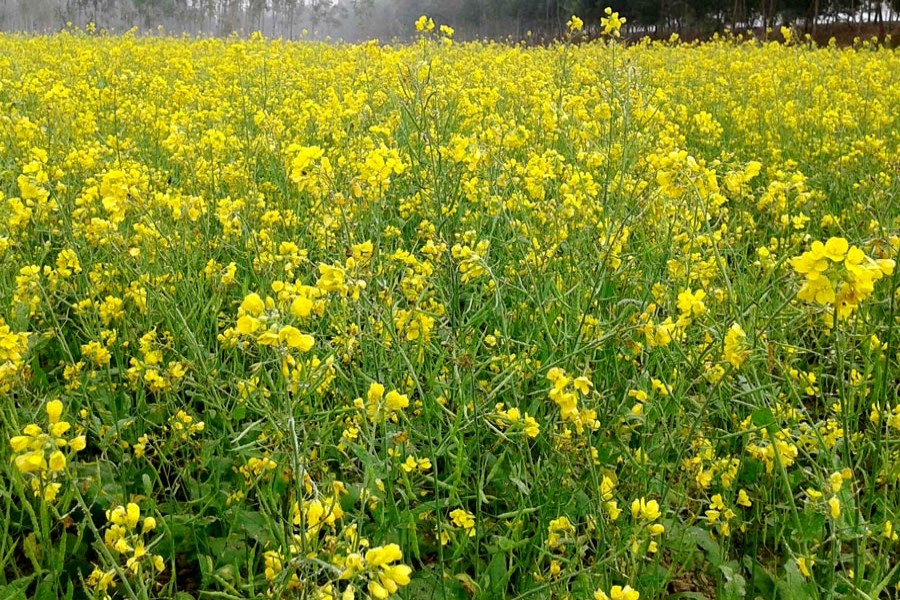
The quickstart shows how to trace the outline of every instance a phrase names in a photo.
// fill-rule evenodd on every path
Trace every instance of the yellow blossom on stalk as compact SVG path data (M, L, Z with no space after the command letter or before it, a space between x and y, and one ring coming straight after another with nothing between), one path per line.
M651 378L651 386L653 390L663 397L668 397L670 394L670 390L668 386L660 380L656 378Z
M658 502L655 500L646 501L644 497L633 501L631 506L631 510L633 518L637 519L639 518L645 521L650 522L654 521L659 518L661 514Z
M841 504L840 499L834 496L828 500L829 511L832 519L839 519L841 512Z
M269 457L257 458L259 457L252 457L237 470L244 478L248 485L259 479L267 479L271 472L277 468L277 463Z
M562 566L558 560L554 559L550 563L549 573L552 578L558 577L562 570Z
M623 586L615 585L610 588L610 592L608 594L602 590L595 591L593 596L594 600L639 600L641 594L628 585Z
M431 461L427 458L417 458L409 454L406 459L400 466L403 471L407 473L411 473L417 470L426 471L431 470Z
M88 578L85 581L86 585L93 589L96 592L102 594L106 597L109 597L109 590L115 588L116 584L116 578L117 574L114 568L106 571L99 568L95 567Z
M306 296L300 295L293 300L290 309L291 314L295 317L300 318L304 318L309 316L313 309L313 301Z
M346 272L343 267L336 265L319 264L319 268L320 276L316 283L316 287L323 292L333 292L346 293L347 289L345 282Z
M592 385L586 377L581 377L574 380L568 376L562 368L554 367L549 370L546 377L552 384L552 387L547 396L560 407L560 415L563 421L571 421L575 426L578 434L582 434L586 427L595 430L601 425L596 418L596 412L588 409L579 409L578 393L585 395L590 392Z
M874 283L893 272L895 264L893 259L872 259L856 246L851 246L845 238L831 237L825 243L814 241L809 250L798 256L791 259L791 264L795 272L804 276L805 280L797 295L800 300L824 306L834 306L839 319L845 319L859 307L860 303L870 296L874 290Z
M622 513L622 509L618 508L618 501L612 500L604 503L604 507L611 521L616 521Z
M264 554L264 573L267 581L274 581L283 567L283 561L280 553L276 551L266 551Z
M169 427L174 438L183 441L188 441L198 434L204 431L206 426L204 421L195 421L194 417L180 409L176 414L169 419Z
M582 376L575 378L573 383L573 387L584 395L588 395L593 387L593 383L587 377Z
M250 293L243 300L238 309L238 316L234 330L239 334L250 337L260 346L278 347L296 350L302 353L309 352L316 342L312 335L304 333L292 325L279 325L279 313L275 312L275 300L269 297L264 300L256 293ZM305 296L298 296L293 300L289 312L296 317L304 317L309 315L312 309L312 301ZM279 291L283 286L278 285L273 287Z
M896 542L896 541L900 540L900 536L895 532L892 521L888 520L884 524L881 536L887 540Z
M529 438L536 438L540 433L540 426L538 422L535 418L531 416L526 413L524 418L523 425L523 430Z
M793 31L790 27L782 26L781 25L780 32L784 40L785 45L790 45L791 41L792 41Z
M409 405L409 399L407 395L399 393L397 390L391 390L385 394L385 386L376 382L372 382L368 389L365 402L361 399L354 401L357 408L365 410L367 416L372 423L381 423L386 417L396 421L396 413L408 407Z
M147 543L143 536L151 533L157 526L156 518L149 516L141 519L140 508L138 504L131 502L124 506L118 505L106 511L107 525L104 535L104 543L125 561L125 567L134 574L140 573L144 564L148 563L157 572L162 572L165 568L165 562L162 556L151 554L147 551Z
M458 267L461 277L462 283L469 283L483 276L489 272L485 262L485 258L488 252L490 245L489 240L482 240L476 244L474 248L463 244L455 244L451 249L451 256L460 263Z
M337 522L345 516L340 504L341 487L337 487L330 496L318 497L300 502L295 502L292 508L293 516L292 521L294 525L305 527L305 536L310 539L316 536L322 528L327 527L334 528Z
M551 520L548 526L548 544L551 549L556 549L563 545L575 532L575 528L567 517L563 516L556 519Z
M105 326L109 326L114 320L120 320L125 316L124 303L122 299L112 296L107 296L99 306L99 313L102 321Z
M646 402L650 398L646 391L642 390L629 390L628 396L633 398L642 404Z
M59 400L48 401L45 407L48 424L46 433L42 427L34 423L24 426L21 435L14 436L8 441L14 454L12 462L16 469L28 479L34 495L42 498L47 502L54 502L62 486L59 480L63 475L69 458L86 447L86 439L84 435L77 435L70 439L66 437L73 425L61 418L65 405Z
M840 471L832 473L829 477L829 483L831 488L831 492L837 494L842 489L844 481L844 477Z
M20 333L14 333L6 323L0 317L0 394L9 391L16 374L20 372L24 364L24 358L28 348L28 341L30 334L26 332Z
M692 291L689 289L684 289L678 295L677 306L681 314L683 319L688 319L700 316L706 313L707 309L703 300L706 296L706 292L702 290Z
M141 533L148 533L155 529L157 524L156 519L149 516L144 519L142 527Z
M243 300L239 308L242 313L255 317L261 316L265 310L265 303L259 295L255 293L249 293Z
M65 454L57 450L50 455L48 463L51 473L58 473L64 469L66 464Z
M290 154L295 154L290 164L290 178L293 183L297 184L301 191L313 193L317 191L316 183L317 185L316 177L313 176L314 165L320 161L323 163L323 169L327 173L329 169L329 163L324 158L324 150L318 146L306 146L304 147L293 145L286 150Z
M580 32L583 28L583 20L578 17L574 15L566 22L567 28L570 32Z
M368 566L373 567L378 567L402 559L402 552L397 544L391 544L383 547L374 548L366 552L365 556L365 560Z
M402 560L402 553L398 544L389 544L368 550L363 557L353 553L347 557L341 579L347 579L362 578L371 597L382 600L397 592L401 586L409 585L412 570L409 566L401 564L391 564ZM281 569L280 560L277 569Z
M474 537L476 532L475 527L475 516L471 513L462 509L456 509L450 512L450 518L455 526L464 529L468 537Z
M104 366L108 365L111 359L111 354L107 348L98 342L92 341L87 344L81 346L82 355L83 359L88 359L97 366Z
M391 390L385 397L385 405L389 411L398 411L409 406L409 401L407 396L396 391L397 390Z
M423 14L416 20L415 25L417 32L430 32L434 30L435 26L433 19L429 18Z
M63 410L63 403L58 400L52 400L47 403L46 410L48 416L48 420L51 425L55 425L59 424Z
M606 7L604 12L606 16L601 18L602 34L620 38L620 32L621 28L626 22L626 18L620 17L618 12L614 12L611 7Z
M733 323L726 334L724 343L723 356L727 362L731 364L735 369L740 368L746 359L749 353L745 346L747 335L739 323Z
M294 327L290 326L283 326L278 332L278 341L285 344L289 347L303 352L307 352L314 346L314 339L312 335L302 333Z
M799 571L803 577L809 579L812 575L810 569L811 565L812 567L811 561L806 558L801 556L802 557L797 557L795 561Z
M265 310L265 304L260 296L255 293L250 293L243 300L238 310L238 317L236 325L238 332L245 335L251 335L264 327L263 321L261 319Z
M522 414L520 410L514 407L504 410L504 404L500 403L495 407L497 417L499 417L497 424L502 429L512 428L522 431L530 438L534 438L538 436L540 432L540 426L536 419L527 413Z

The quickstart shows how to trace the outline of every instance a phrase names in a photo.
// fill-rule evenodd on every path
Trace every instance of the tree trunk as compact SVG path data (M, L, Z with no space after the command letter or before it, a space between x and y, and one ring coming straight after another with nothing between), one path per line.
M812 26L812 36L815 37L817 25L820 9L820 0L814 0L814 4Z
M293 2L289 5L288 14L288 26L289 30L288 39L293 40L294 38L294 33L293 29L294 25L294 7Z

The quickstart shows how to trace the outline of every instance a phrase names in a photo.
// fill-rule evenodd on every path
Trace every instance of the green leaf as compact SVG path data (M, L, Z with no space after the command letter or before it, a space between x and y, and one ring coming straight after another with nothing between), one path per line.
M766 598L770 598L774 597L775 591L775 582L771 574L756 560L750 556L744 556L744 568L750 575L752 583L752 587L756 595Z
M814 586L807 582L799 570L795 561L791 560L785 564L786 578L777 582L777 587L781 593L780 596L783 600L804 600L808 598L814 597Z
M507 555L498 553L494 555L487 569L487 578L488 582L487 587L490 597L494 598L505 597L506 591L510 577L513 571L507 565Z
M0 589L0 600L28 600L25 591L31 583L35 576L34 574L27 577L18 579L17 579Z
M808 543L821 540L824 533L824 528L826 521L826 516L808 505L798 516L799 528L795 533L795 537L801 542Z
M457 579L449 577L442 577L439 571L434 568L426 568L416 571L410 584L403 590L410 600L471 600L472 596L467 590L464 584Z
M408 537L407 540L411 555L420 561L421 555L419 545L417 526L417 520L413 512L407 512L407 533Z
M775 425L775 421L774 416L770 409L764 407L754 410L751 414L751 421L754 426L761 428L767 429L767 430Z
M268 521L265 515L258 512L242 510L240 516L234 520L239 523L239 528L250 538L263 545L273 541L269 531Z
M721 567L723 561L721 548L715 540L710 536L709 532L699 527L690 527L686 535L686 538L701 547L704 551L709 562L715 567Z
M242 421L246 417L247 413L245 406L241 405L237 405L231 412L231 419L235 421Z
M746 579L737 571L741 567L733 561L725 565L720 566L719 569L725 579L725 584L720 597L724 600L737 600L746 596Z

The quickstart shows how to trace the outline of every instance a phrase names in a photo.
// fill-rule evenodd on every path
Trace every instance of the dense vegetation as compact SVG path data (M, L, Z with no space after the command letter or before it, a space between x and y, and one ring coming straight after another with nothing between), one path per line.
M643 43L626 47L615 38L623 20L610 11L599 24L605 40L573 45L585 23L572 17L567 41L542 47L453 42L453 30L422 17L413 45L291 43L261 39L200 40L65 33L44 37L0 36L0 582L5 598L458 598L837 598L884 597L898 588L900 496L900 269L900 52L865 42L853 48L813 47L785 28L778 42Z

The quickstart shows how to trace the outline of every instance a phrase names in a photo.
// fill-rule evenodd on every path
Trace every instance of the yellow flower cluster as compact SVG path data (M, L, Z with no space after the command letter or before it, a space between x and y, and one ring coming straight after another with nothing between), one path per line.
M626 23L627 19L623 17L620 17L618 12L614 12L610 7L606 7L604 12L606 16L601 18L602 33L605 35L610 35L614 37L619 37L622 25Z
M236 326L237 332L245 336L249 336L258 344L262 346L282 346L302 352L308 352L314 346L314 339L311 335L303 333L294 326L286 325L269 324L269 318L266 314L268 304L270 310L274 309L274 301L269 297L265 303L257 293L251 293L244 298L238 310L238 316ZM311 310L311 300L304 296L298 296L291 304L291 314L297 317L308 316Z
M205 423L202 421L195 421L194 417L182 410L180 410L169 419L169 427L172 437L178 440L184 442L189 440L205 430Z
M580 395L585 397L590 395L593 387L591 380L584 376L580 376L573 379L568 376L563 368L554 367L549 370L546 377L551 383L553 387L549 391L549 398L555 402L560 410L560 415L563 422L572 422L578 434L582 434L587 429L595 430L599 428L600 424L596 417L596 411L588 408L579 409L578 399Z
M315 498L298 503L294 503L292 510L293 514L292 523L304 530L306 538L311 538L318 534L321 529L326 526L333 528L344 515L340 502L340 495L346 492L341 485L335 484L332 495L322 498Z
M639 600L640 596L640 593L629 585L622 586L618 585L615 585L610 588L608 595L604 590L599 590L594 593L594 600Z
M656 522L662 515L658 502L654 500L647 501L643 498L633 500L631 507L632 519L642 527L632 537L630 547L633 554L647 553L654 554L658 552L659 546L656 538L660 537L665 531L665 525Z
M584 21L577 16L573 15L566 24L567 28L571 32L580 32L584 26Z
M463 509L454 509L449 515L454 525L464 530L468 537L474 537L476 534L476 525L475 516L471 513Z
M415 27L418 32L429 32L434 30L435 26L433 19L430 18L424 15L415 21Z
M548 545L551 550L557 549L564 545L575 533L575 528L571 523L567 517L563 516L556 519L551 520L547 528L548 534Z
M277 468L277 463L269 457L257 458L259 457L251 457L245 464L238 468L238 472L244 477L245 481L248 486L260 480L266 479L271 476L271 472Z
M397 544L389 544L384 546L376 547L366 551L364 555L356 553L349 554L342 562L342 572L339 578L353 580L362 579L366 590L371 598L378 600L383 600L396 593L400 588L409 584L412 570L409 566L402 564L394 564L403 559L402 551ZM350 587L351 593L345 593L341 600L356 598Z
M746 347L747 334L738 323L733 323L727 332L725 336L723 348L723 357L732 367L736 369L741 367L749 354L749 350Z
M47 431L35 423L27 425L22 431L21 435L13 436L9 441L14 454L13 463L18 471L28 477L35 496L41 497L47 502L54 502L63 484L59 480L63 475L68 461L74 454L83 450L86 446L86 436L82 434L68 439L67 435L72 429L71 423L62 419L63 403L59 400L51 400L45 406L48 419Z
M12 387L15 376L23 366L28 347L29 332L14 333L7 324L0 317L0 393L9 392Z
M805 282L796 296L804 301L828 307L833 306L839 320L843 320L859 308L860 303L872 294L875 283L886 275L892 275L896 261L888 258L874 260L868 256L858 247L850 244L845 238L833 237L824 242L814 241L809 250L791 260L791 264L796 273L804 276Z
M396 422L398 413L409 406L409 397L396 390L392 390L385 393L385 386L374 381L369 387L365 402L360 398L356 399L354 403L359 410L364 410L367 417L371 423L377 424L389 419Z
M522 430L528 438L536 438L540 432L540 426L537 420L526 412L524 414L517 408L513 407L506 409L504 403L499 403L495 406L496 422L499 428L506 430Z
M125 374L133 389L144 388L153 393L159 394L174 391L182 384L187 372L187 366L184 361L170 360L166 364L164 351L171 340L171 334L165 333L162 340L154 328L142 336L139 341L139 346L141 354L140 358L134 356L129 360L130 365ZM102 351L98 348L93 348L84 356L96 358ZM116 339L110 339L107 343L114 343Z
M141 519L141 508L132 501L124 506L116 506L106 511L107 526L103 536L103 541L109 549L115 552L120 559L124 559L127 572L137 577L150 576L154 573L162 573L166 567L165 559L160 555L151 553L148 547L153 543L146 540L157 527L156 519L150 515ZM111 566L106 570L96 567L86 582L96 591L106 594L108 589L115 585L116 569Z
M485 258L489 248L490 242L487 240L482 240L476 244L474 248L467 245L455 244L451 249L451 255L458 263L458 268L461 275L461 282L465 284L469 283L485 275L488 271L485 265ZM468 235L463 237L473 237L475 232L471 232L471 236Z

